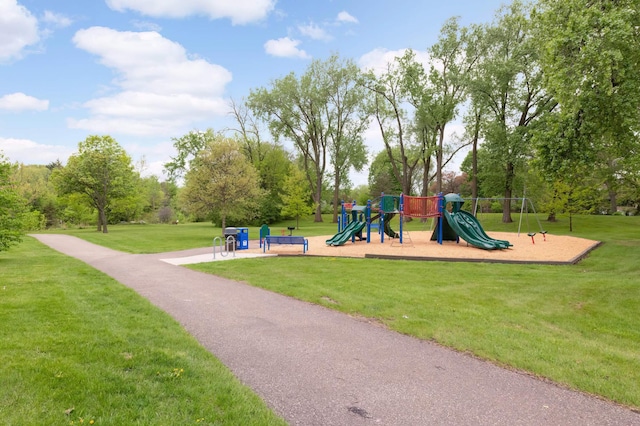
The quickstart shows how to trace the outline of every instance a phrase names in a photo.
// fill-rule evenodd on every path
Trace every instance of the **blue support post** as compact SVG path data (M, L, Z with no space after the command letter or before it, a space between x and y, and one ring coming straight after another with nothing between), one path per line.
M404 206L404 195L402 192L400 195L399 209L400 213L400 219L399 223L400 231L400 244L404 243L403 242L403 226Z
M438 192L439 214L439 221L437 241L441 246L443 243L443 236L444 214L444 207L445 209L444 201L444 197L442 192L440 192L439 194Z
M367 200L366 215L366 219L367 237L366 239L367 243L370 243L371 220L371 200Z

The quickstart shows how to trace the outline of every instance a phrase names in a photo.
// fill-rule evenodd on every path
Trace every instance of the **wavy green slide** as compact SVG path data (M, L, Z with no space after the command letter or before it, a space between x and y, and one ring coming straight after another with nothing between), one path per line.
M395 216L395 213L388 213L384 215L384 230L385 234L391 238L399 238L399 234L390 227L390 223L391 219Z
M453 230L468 243L479 248L487 250L506 249L513 245L507 241L494 239L487 235L477 219L472 215L465 211L460 211L451 213L445 210L444 214L447 221Z
M343 245L356 234L362 231L365 226L366 226L366 222L352 221L354 222L349 223L345 229L335 235L330 239L326 240L326 244L332 246L338 246Z

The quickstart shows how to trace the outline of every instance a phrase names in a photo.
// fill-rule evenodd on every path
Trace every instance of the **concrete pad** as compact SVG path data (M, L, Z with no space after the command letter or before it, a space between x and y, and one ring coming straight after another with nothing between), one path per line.
M252 258L278 256L275 254L262 254L256 253L232 252L224 256L220 253L216 253L215 259L212 252L209 254L203 254L178 258L158 259L164 262L174 265L180 265L193 264L207 262Z

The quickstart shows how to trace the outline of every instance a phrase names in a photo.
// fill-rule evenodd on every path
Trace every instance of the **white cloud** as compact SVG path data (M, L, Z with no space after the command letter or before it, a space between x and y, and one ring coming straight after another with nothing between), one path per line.
M150 16L157 17L182 18L193 15L205 15L212 19L229 18L233 24L245 24L262 20L274 9L276 1L272 0L106 0L107 4L111 9L122 12L128 9Z
M332 39L332 36L327 33L324 29L313 23L308 24L310 25L298 26L298 30L299 30L301 34L312 39L317 40L328 41Z
M82 105L90 111L90 117L82 119L70 118L68 122L69 127L101 132L116 132L139 135L170 135L185 131L195 122L217 115L227 115L228 108L223 97L225 87L232 79L231 73L224 68L201 59L190 59L181 45L165 38L155 32L122 32L102 27L94 27L78 31L72 39L77 47L98 56L100 63L114 70L117 76L113 83L119 93L90 100Z
M0 137L0 149L11 162L17 162L27 164L47 164L60 159L63 163L72 154L72 150L65 146L40 144L30 140L24 139L6 138Z
M49 105L49 100L41 100L18 91L17 93L9 94L0 97L0 110L14 111L16 112L30 110L43 111L48 109Z
M39 42L38 23L35 17L23 5L18 5L16 0L0 0L0 61L3 61L21 57L25 48Z
M46 10L41 20L46 23L51 24L59 28L64 28L70 26L73 22L71 19L64 15L53 12Z
M343 11L339 12L336 19L338 22L345 23L359 23L358 19L353 16L347 12L346 11Z
M276 40L268 40L264 45L266 53L273 56L282 57L296 57L306 59L311 57L304 51L297 47L301 42L298 40L291 39L288 37L284 37Z
M358 59L358 63L361 69L366 70L371 70L378 75L388 70L389 65L394 62L395 58L403 56L408 49L389 50L385 48L377 48L363 55ZM414 51L416 55L416 60L422 64L427 72L429 69L430 60L427 52Z

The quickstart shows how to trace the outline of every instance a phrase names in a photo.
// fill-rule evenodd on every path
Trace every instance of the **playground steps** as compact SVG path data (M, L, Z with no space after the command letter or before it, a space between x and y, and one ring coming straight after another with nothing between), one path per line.
M394 246L415 247L413 242L408 231L404 230L403 229L402 238L402 245L400 242L400 238L393 238L392 241L391 245Z

